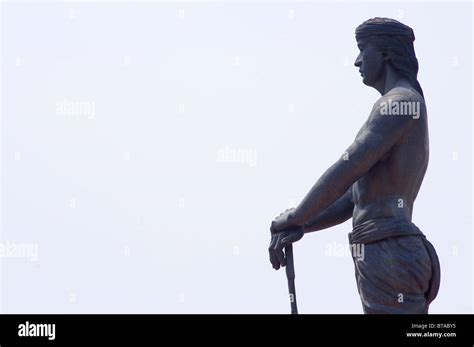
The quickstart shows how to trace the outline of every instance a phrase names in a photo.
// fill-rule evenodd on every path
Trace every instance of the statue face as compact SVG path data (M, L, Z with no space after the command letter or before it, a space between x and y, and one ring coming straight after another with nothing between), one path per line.
M360 52L354 64L359 70L363 79L363 83L369 86L373 87L382 81L384 72L385 62L383 53L373 45L366 40L362 39L357 41Z

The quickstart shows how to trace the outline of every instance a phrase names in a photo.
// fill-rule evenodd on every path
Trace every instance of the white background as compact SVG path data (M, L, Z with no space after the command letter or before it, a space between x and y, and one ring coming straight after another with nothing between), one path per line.
M413 220L437 248L443 270L439 296L430 308L432 313L472 313L472 12L472 4L428 3L418 4L267 2L257 3L192 2L172 3L2 3L2 243L38 245L38 257L2 257L2 312L11 313L289 313L285 272L274 272L268 260L269 225L274 217L289 206L297 205L320 176L349 146L379 95L363 84L353 63L358 53L354 36L355 27L368 18L379 16L395 18L413 27L416 37L415 48L420 65L419 80L423 88L428 108L431 152L429 167L415 207ZM351 259L347 256L328 255L328 251L347 244L351 222L304 237L295 247L296 281L300 313L362 313ZM82 110L67 114L57 108L66 101L95 107L93 115ZM223 149L251 155L220 160Z

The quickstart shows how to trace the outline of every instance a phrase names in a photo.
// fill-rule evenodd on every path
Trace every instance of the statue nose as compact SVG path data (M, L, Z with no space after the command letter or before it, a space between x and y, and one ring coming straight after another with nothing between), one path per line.
M356 59L354 63L354 64L356 67L360 67L362 62L362 58L360 52Z
M355 68L356 67L360 67L362 62L363 61L359 58L361 57L357 57L357 58L354 63Z

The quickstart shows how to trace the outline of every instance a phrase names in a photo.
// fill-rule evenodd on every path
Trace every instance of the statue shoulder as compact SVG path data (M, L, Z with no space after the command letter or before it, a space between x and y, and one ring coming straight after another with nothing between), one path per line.
M399 86L392 89L379 99L382 100L387 100L391 99L395 101L414 101L422 103L424 103L424 99L414 88L410 87Z
M418 119L421 116L426 113L426 108L423 97L413 89L404 87L394 88L377 100L372 110L372 118L379 115L410 116L414 119Z

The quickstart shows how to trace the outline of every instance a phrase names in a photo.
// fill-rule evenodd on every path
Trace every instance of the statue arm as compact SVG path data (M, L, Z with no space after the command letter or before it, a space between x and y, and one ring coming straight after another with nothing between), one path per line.
M346 221L352 217L354 208L354 204L352 196L352 185L342 197L341 197L326 209L318 215L312 218L306 223L304 225L304 232L306 233L320 230L328 228L342 223Z
M330 206L346 192L357 180L365 175L399 140L402 136L416 120L406 115L393 116L380 114L380 108L375 108L364 129L359 133L354 141L346 151L347 155L341 158L328 169L314 185L310 191L290 216L284 221L277 222L271 226L276 230L282 230L294 226L301 226L308 222L312 216L317 216ZM395 101L401 101L394 97Z

